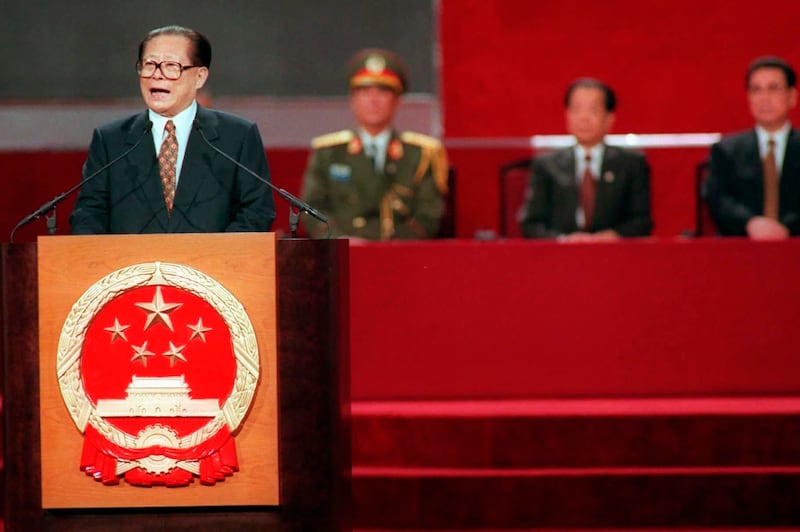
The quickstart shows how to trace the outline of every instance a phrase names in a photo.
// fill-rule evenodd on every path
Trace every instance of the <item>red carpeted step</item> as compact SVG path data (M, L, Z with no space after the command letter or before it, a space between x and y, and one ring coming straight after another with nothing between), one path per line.
M637 399L355 403L352 408L355 523L358 528L481 529L509 529L525 527L593 527L784 526L800 524L800 400L792 398L703 398L695 399Z
M667 466L774 466L800 464L800 401L782 398L726 399L701 399L532 401L404 403L356 403L352 408L353 464L359 466L490 468Z
M353 478L353 491L355 504L355 525L360 528L404 529L510 529L528 527L667 527L712 526L727 530L744 526L787 526L800 524L800 471L767 469L761 471L713 470L708 469L661 471L644 470L558 471L424 470L369 471L356 469Z

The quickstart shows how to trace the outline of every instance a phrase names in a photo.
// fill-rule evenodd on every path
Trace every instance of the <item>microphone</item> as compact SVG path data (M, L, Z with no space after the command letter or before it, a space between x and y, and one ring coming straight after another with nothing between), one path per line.
M152 127L152 121L148 120L144 127L140 136L132 146L94 172L84 178L78 183L67 191L60 194L50 201L45 203L35 211L21 220L13 229L10 236L10 242L13 242L15 232L21 227L42 216L55 208L60 202L87 183L128 155L140 144ZM55 220L50 225L50 220L48 217L48 227L50 234L55 233Z
M325 216L305 202L285 190L274 185L269 181L248 168L234 158L212 144L205 135L201 125L196 118L193 123L193 126L198 132L205 143L216 152L232 163L269 187L290 203L290 205L300 211L308 214L323 223L328 224L328 220ZM296 233L296 220L292 229L293 235Z

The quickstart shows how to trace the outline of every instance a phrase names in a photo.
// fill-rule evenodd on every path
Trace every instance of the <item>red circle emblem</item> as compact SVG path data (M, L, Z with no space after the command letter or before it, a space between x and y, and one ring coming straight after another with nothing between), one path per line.
M75 423L85 435L80 469L105 484L117 484L121 476L134 485L188 486L196 475L203 484L212 485L238 470L233 436L247 413L258 379L258 352L252 325L240 303L224 287L202 272L177 264L149 263L126 267L99 280L74 305L62 329L57 364L61 391Z

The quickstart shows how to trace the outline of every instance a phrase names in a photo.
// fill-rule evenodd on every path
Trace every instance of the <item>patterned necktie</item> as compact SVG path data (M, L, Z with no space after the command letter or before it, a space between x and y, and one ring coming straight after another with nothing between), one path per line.
M159 169L162 185L164 199L168 213L171 213L174 201L176 177L176 167L178 155L178 142L173 121L169 120L166 125L165 130L167 134L161 146L158 157Z
M580 202L584 215L584 230L590 230L592 226L595 204L595 199L596 183L591 168L591 155L587 152L585 159L585 170L583 174L580 190Z
M778 173L775 155L775 141L771 137L768 141L768 150L763 162L764 184L764 200L763 215L774 220L778 220Z

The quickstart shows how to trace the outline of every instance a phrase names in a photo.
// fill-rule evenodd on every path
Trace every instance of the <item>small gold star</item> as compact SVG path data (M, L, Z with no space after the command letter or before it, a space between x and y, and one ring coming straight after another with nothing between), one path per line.
M107 327L103 330L105 330L112 333L111 338L112 343L117 337L121 338L125 341L128 341L125 335L124 331L131 326L127 325L121 325L116 317L112 327Z
M161 287L157 285L154 299L148 303L135 303L135 305L149 312L147 318L144 328L146 330L156 319L165 324L171 331L174 331L171 320L168 314L183 305L180 303L165 303L161 293Z
M213 329L203 326L202 318L198 318L197 324L193 325L186 325L193 331L188 341L190 341L196 337L198 337L204 342L206 341L205 336L205 332L211 331Z
M146 368L147 364L147 359L146 357L155 355L155 353L147 351L147 340L140 346L132 346L134 350L134 354L130 361L134 361L140 358L142 363Z
M176 347L171 341L169 343L170 349L162 354L170 359L170 367L174 366L176 359L186 362L186 358L181 353L185 347L185 345Z

